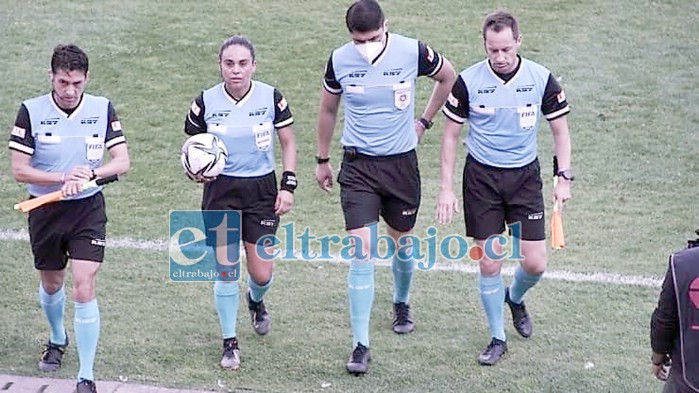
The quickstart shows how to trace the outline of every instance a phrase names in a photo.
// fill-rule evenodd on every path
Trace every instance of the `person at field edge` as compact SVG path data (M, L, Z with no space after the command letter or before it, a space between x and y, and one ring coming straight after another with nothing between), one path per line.
M518 55L522 40L517 19L506 11L497 11L486 16L482 31L487 58L471 66L460 73L443 110L446 117L441 152L441 188L438 199L436 215L441 225L450 222L459 205L452 186L456 150L462 125L468 121L469 129L465 144L468 151L463 174L463 200L467 235L473 238L483 250L490 249L479 262L478 287L492 337L491 342L478 358L480 365L494 365L507 350L503 316L504 302L511 309L515 329L525 339L532 335L533 326L523 300L524 294L539 281L547 266L544 207L540 169L537 153L537 131L542 117L548 121L553 135L555 150L561 170L556 174L559 180L553 191L554 200L567 201L571 196L571 144L567 116L570 110L563 90L550 71L542 66ZM512 286L504 287L501 271L502 261L492 254L502 255L501 244L487 239L504 232L506 224L521 223L521 253L523 257L516 269Z
M652 353L651 358L653 373L660 381L666 381L663 393L684 393L699 392L699 240L689 241L688 249L670 255L668 268L663 283L657 306L652 315L650 334Z
M356 244L359 254L351 261L348 279L348 289L353 350L346 367L350 373L361 374L367 371L370 358L369 323L374 296L374 265L372 259L374 245L370 244L370 225L377 225L380 215L387 224L387 232L398 245L400 237L411 234L417 217L421 192L416 147L426 130L432 126L432 119L446 100L456 75L449 61L424 43L414 39L388 32L383 12L375 0L360 0L353 3L346 12L346 22L352 41L334 50L326 66L317 124L317 155L316 180L323 190L330 191L333 176L329 152L341 96L344 100L345 116L341 142L344 152L341 170L337 179L341 189L341 201L347 232L361 240L361 248ZM393 332L400 334L413 332L414 323L409 304L409 295L414 267L412 258L399 250L392 262L394 281L393 307L394 311ZM418 120L414 120L415 104L414 99L416 79L420 76L429 76L436 82L424 112Z
M96 276L103 262L106 237L106 221L105 202L100 187L81 192L82 185L92 179L123 174L130 169L128 149L115 109L108 98L83 93L89 79L88 58L84 51L76 45L57 45L52 53L50 75L52 92L26 100L21 104L9 140L12 173L15 180L26 184L31 198L61 190L66 199L31 210L28 215L28 226L35 267L40 275L39 299L50 326L50 337L38 363L39 370L47 372L59 370L69 341L64 322L66 295L64 287L66 268L70 262L73 283L72 294L75 308L74 319L74 331L80 366L78 374L77 393L96 392L93 369L100 331L100 313L96 297ZM107 164L102 164L105 148L112 158Z
M248 276L247 302L254 331L261 336L270 332L271 320L263 299L273 283L273 263L261 257L257 249L259 239L275 234L279 224L279 217L292 209L294 201L293 193L297 185L295 172L296 160L296 144L292 127L293 117L289 105L281 93L274 87L252 79L256 66L255 49L250 40L243 36L232 36L224 41L219 50L219 65L222 82L202 92L193 102L185 121L185 132L189 135L208 132L218 136L225 144L229 154L224 170L216 179L205 184L201 210L241 210L242 237L246 256ZM214 301L223 337L223 351L220 363L223 368L237 370L240 366L240 353L236 331L236 319L239 302L239 288L237 282L219 280L214 283ZM279 192L276 187L274 141L275 131L279 139L282 150L283 171ZM271 255L269 248L266 255Z

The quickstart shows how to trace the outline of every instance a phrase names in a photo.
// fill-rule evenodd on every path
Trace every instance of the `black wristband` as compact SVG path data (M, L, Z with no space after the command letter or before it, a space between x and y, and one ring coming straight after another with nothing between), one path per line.
M330 161L330 157L324 158L319 157L321 156L315 156L315 157L317 164L324 164L329 162Z
M426 130L428 130L433 126L433 122L421 117L418 120L423 126Z
M284 190L293 193L297 186L297 181L296 174L291 171L283 171L282 178L280 186L280 190Z

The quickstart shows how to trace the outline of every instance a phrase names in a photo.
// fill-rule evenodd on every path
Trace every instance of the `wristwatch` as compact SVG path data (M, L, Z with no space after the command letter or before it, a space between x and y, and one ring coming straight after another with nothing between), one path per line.
M568 169L564 170L561 170L557 172L557 176L569 181L573 181L575 179L575 175L574 177L572 170Z
M325 158L321 158L321 157L316 155L315 157L317 164L324 164L329 162L330 161L330 157Z
M424 127L427 131L429 129L433 126L433 122L422 117L417 120L424 126Z

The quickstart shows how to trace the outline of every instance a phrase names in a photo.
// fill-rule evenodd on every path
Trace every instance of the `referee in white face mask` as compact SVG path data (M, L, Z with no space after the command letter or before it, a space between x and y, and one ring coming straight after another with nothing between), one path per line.
M370 243L371 225L376 225L381 215L387 226L387 231L397 244L402 236L412 234L420 202L420 179L415 149L424 132L432 126L432 119L444 103L455 79L455 72L448 60L420 41L389 32L382 10L376 0L358 0L346 12L346 24L353 40L334 50L327 62L320 104L317 128L318 134L316 179L322 189L328 192L332 186L333 173L330 164L330 146L341 97L344 102L345 118L341 141L344 155L338 179L341 189L341 200L347 232L361 240L361 254L352 259L348 279L353 348L347 367L349 373L360 374L367 372L369 358L369 323L374 294L374 267L372 256L376 245ZM408 301L414 263L411 257L400 252L393 257L394 291L394 333L408 333L415 329ZM429 100L420 116L415 120L415 85L418 76L429 76L436 82Z

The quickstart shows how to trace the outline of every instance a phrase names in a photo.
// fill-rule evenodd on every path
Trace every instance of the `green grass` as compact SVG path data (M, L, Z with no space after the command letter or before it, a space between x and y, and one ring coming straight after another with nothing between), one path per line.
M660 389L648 372L648 319L658 292L654 289L545 281L527 297L536 322L536 337L524 342L508 327L511 352L501 366L485 369L476 366L474 358L488 340L473 275L439 272L418 273L412 296L419 329L410 337L396 337L389 331L390 273L379 268L377 295L372 322L372 344L376 357L366 378L349 378L342 369L350 348L344 266L316 263L280 262L269 300L275 327L270 337L254 338L242 306L239 320L244 370L233 375L217 370L219 338L210 285L168 283L166 253L120 249L110 250L98 282L103 326L96 371L99 379L116 379L121 375L139 383L216 389L218 378L231 387L271 391L401 391L634 392ZM75 42L87 50L91 63L90 93L107 95L115 104L128 138L133 167L127 177L107 190L110 236L162 240L168 236L167 211L197 208L202 190L183 176L178 161L183 121L193 97L218 81L217 54L219 44L230 34L246 33L257 46L257 78L280 87L294 111L299 163L295 210L283 219L320 235L344 232L337 189L325 196L314 182L315 124L323 67L332 49L348 40L343 18L348 1L169 1L28 1L19 3L0 0L0 46L4 49L1 63L0 123L8 136L20 101L50 89L47 74L51 50L57 43ZM691 27L696 25L699 4L689 1L543 1L498 3L519 16L524 39L521 54L547 66L560 76L573 110L570 117L577 180L565 212L567 250L550 254L550 269L661 276L669 253L680 248L699 224L699 208L697 204L699 125L697 67L699 43ZM46 326L36 300L36 274L32 271L29 247L25 242L2 241L0 279L4 295L0 301L0 372L33 375L39 345L46 337ZM383 0L391 31L418 37L448 57L459 71L484 56L480 34L481 17L494 8L490 2ZM419 148L424 195L416 232L422 234L435 223L433 216L439 184L439 146L443 121L441 114ZM0 150L0 207L0 229L26 228L25 218L8 207L25 196L24 188L10 178L8 150ZM552 141L546 125L540 132L540 153L544 174L550 173ZM418 84L418 111L423 107L432 85L425 79ZM77 365L73 349L60 376L73 377ZM463 233L463 222L459 219L439 233ZM337 170L339 154L338 132L331 153ZM584 364L590 360L597 366L586 371ZM550 193L550 177L545 177L546 194Z

